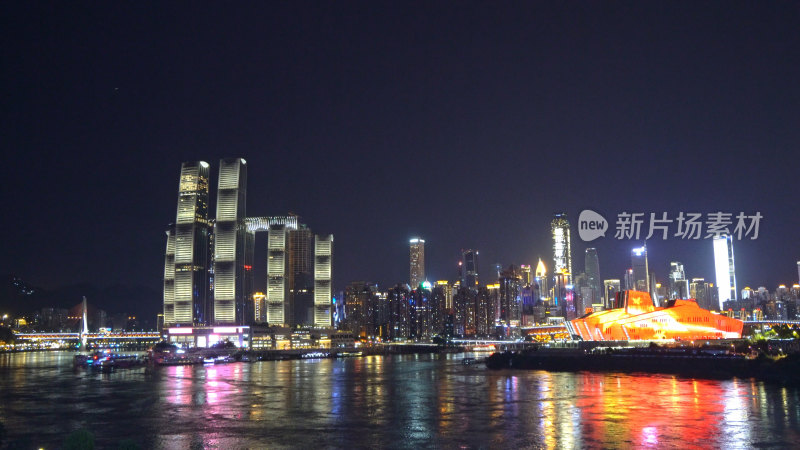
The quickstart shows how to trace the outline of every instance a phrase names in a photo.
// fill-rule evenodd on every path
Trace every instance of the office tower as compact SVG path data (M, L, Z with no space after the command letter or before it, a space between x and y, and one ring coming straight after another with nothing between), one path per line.
M463 271L462 286L475 291L478 287L479 282L478 275L478 256L479 252L471 249L463 250L462 251Z
M175 267L175 231L174 225L166 231L167 239L165 258L164 280L163 289L163 315L162 319L165 324L174 324L174 289ZM161 327L156 329L160 331Z
M289 229L287 237L287 281L288 295L286 299L285 316L285 322L288 326L303 325L308 325L316 323L316 302L314 292L314 263L315 237L311 230L304 224L298 224L297 229Z
M599 261L596 249L594 248L587 248L585 252L585 271L587 278L587 284L591 291L591 303L600 303L601 295L602 290L601 285L601 280L599 272Z
M635 290L636 286L634 276L634 272L632 268L629 268L624 274L625 290Z
M633 285L635 290L643 292L650 292L650 287L649 270L647 256L646 244L645 246L632 249L631 254L631 258L633 273Z
M689 286L689 297L695 299L699 306L704 309L711 310L717 307L711 303L709 283L705 282L704 278L693 278Z
M424 239L414 238L410 240L410 287L413 289L417 288L425 279L425 243Z
M551 224L551 228L553 240L554 262L554 273L561 273L572 274L571 255L570 226L565 213L556 213ZM568 278L568 285L572 278Z
M798 274L798 278L800 281L800 261L797 262Z
M287 271L288 265L287 244L289 231L285 225L275 225L269 227L267 249L267 278L266 307L267 321L270 325L279 326L286 324L286 307L288 296L288 282Z
M214 226L214 324L246 324L253 320L247 313L251 292L247 292L250 274L245 274L248 265L252 269L252 264L247 264L247 229L245 224L247 172L246 160L239 158L221 159L219 172L216 220Z
M620 284L620 280L616 279L609 279L604 281L604 297L605 303L604 307L607 309L612 309L616 308L620 306L615 304L616 300L616 295L620 290L621 286Z
M183 163L181 169L176 220L174 228L167 232L167 248L165 256L164 313L165 326L203 324L209 320L208 290L209 228L208 212L209 198L209 165L202 161Z
M314 252L315 256L314 273L314 327L328 327L332 326L331 318L332 286L332 267L333 245L333 235L321 236L315 236Z
M535 299L536 302L540 301L543 297L546 297L549 290L546 267L545 266L541 259L539 259L536 270L535 277L536 283L538 284L539 298Z
M713 238L713 244L715 264L716 281L718 294L719 307L721 311L724 302L730 300L737 300L737 294L734 262L733 243L732 236L721 236Z
M520 265L519 272L520 272L521 280L523 286L528 286L532 284L532 278L531 265Z
M685 299L689 298L689 284L687 279L685 278L685 274L683 264L679 262L670 262L670 269L668 287L668 292L667 294L669 299Z

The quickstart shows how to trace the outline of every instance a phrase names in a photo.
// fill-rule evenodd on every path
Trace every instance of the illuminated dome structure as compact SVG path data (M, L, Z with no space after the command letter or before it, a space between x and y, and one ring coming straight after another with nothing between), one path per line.
M587 341L660 340L664 339L687 340L730 339L741 338L743 327L742 321L722 315L700 308L695 300L670 300L665 307L655 307L649 293L629 290L618 293L617 303L622 305L618 308L592 313L566 323L569 333Z

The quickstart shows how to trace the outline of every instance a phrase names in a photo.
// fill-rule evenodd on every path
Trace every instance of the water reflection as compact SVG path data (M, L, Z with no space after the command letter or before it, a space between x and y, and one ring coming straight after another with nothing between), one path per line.
M489 371L482 367L461 365L461 355L417 355L169 367L149 371L137 369L106 375L71 370L72 353L31 353L0 356L0 417L12 441L47 447L58 446L70 431L83 427L94 432L99 447L113 447L123 439L132 439L144 448L205 448L386 447L535 447L539 448L614 447L717 447L790 446L800 438L800 393L797 389L763 384L748 380L694 380L670 376L593 373L554 373L539 371Z

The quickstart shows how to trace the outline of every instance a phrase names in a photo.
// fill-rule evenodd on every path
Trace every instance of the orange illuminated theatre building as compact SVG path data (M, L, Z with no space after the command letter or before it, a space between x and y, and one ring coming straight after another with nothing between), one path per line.
M648 293L628 290L619 293L615 303L622 306L614 309L592 313L566 323L569 333L588 341L600 341L653 340L666 339L683 340L728 339L741 338L743 327L742 321L723 315L713 313L698 306L695 300L669 300L665 307L656 307Z

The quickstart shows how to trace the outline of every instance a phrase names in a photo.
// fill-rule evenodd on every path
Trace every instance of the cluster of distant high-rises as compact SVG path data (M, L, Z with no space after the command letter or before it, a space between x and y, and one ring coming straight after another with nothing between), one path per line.
M555 214L551 224L553 251L553 273L548 276L545 265L540 258L533 274L529 265L503 267L498 265L486 279L489 283L480 285L478 274L478 250L463 249L458 263L459 277L455 280L441 280L431 283L425 277L425 239L415 238L409 241L409 281L381 291L375 283L353 282L345 290L342 301L337 306L338 326L355 332L363 337L387 339L424 339L439 335L508 337L518 334L521 327L573 319L587 312L619 307L616 294L623 290L637 290L649 293L657 307L675 299L695 299L702 308L721 311L738 306L732 237L723 235L713 240L717 285L702 278L687 279L682 262L671 261L666 284L658 282L649 262L646 244L631 250L631 267L625 271L622 279L601 279L598 254L595 248L587 248L584 255L584 272L573 274L570 225L565 213ZM743 297L756 298L760 294L743 291ZM800 295L800 285L791 291ZM780 318L780 302L777 309Z
M163 318L165 326L242 325L263 322L280 326L308 325L319 327L331 327L333 235L315 235L293 215L270 217L246 217L247 162L241 158L220 160L215 220L209 218L210 165L203 161L182 163L180 175L176 221L168 228L164 271ZM253 269L256 233L267 234L266 293L255 293Z

